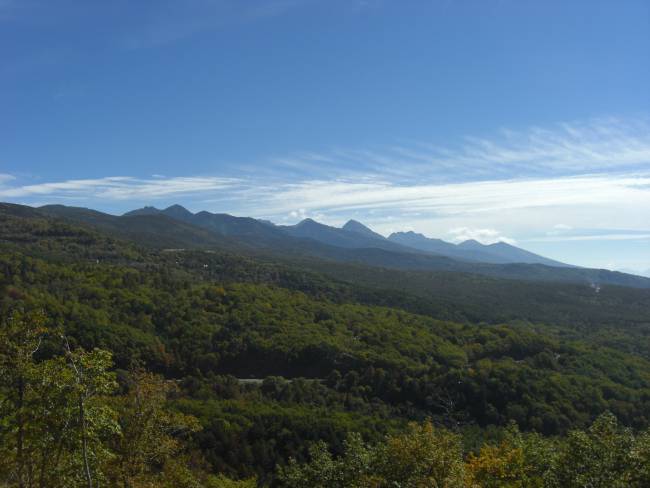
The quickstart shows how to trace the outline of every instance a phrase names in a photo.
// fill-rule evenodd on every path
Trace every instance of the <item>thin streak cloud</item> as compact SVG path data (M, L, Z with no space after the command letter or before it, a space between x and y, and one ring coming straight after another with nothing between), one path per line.
M231 178L205 177L185 177L141 179L125 176L115 176L96 179L82 179L29 185L13 187L0 187L0 198L6 198L11 199L38 196L48 196L58 198L72 198L92 200L110 200L153 199L185 195L203 192L210 192L237 187L239 180Z
M407 185L383 181L360 183L342 180L316 180L284 185L266 197L262 197L261 206L254 204L248 208L255 213L281 214L297 207L309 210L334 211L377 208L409 209L413 211L425 211L448 215L470 213L485 213L525 208L587 205L625 202L629 204L650 205L650 191L638 186L650 182L650 174L626 174L617 176L603 175L534 179L517 179L443 184Z
M643 233L639 233L635 232L631 233L617 233L603 234L581 235L558 236L548 237L544 237L533 239L529 239L528 242L555 242L578 241L611 241L634 240L650 240L650 231Z
M522 131L503 130L490 137L465 137L460 144L444 146L419 141L372 148L340 149L319 153L297 153L269 161L272 170L281 175L288 170L311 175L314 180L325 176L341 178L360 175L391 178L402 183L426 180L435 182L553 176L561 176L612 171L627 171L646 168L650 165L650 123L644 118L624 120L610 117L581 122L561 123L545 128L535 127Z

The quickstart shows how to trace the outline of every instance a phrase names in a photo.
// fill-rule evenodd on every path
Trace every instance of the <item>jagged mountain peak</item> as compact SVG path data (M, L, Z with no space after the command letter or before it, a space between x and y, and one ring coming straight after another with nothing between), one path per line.
M349 219L343 226L344 230L346 227L351 228L363 228L368 229L365 225L358 221L354 219Z
M485 245L474 239L468 239L458 244L457 243L458 247L465 248L481 248L485 247Z
M195 215L184 207L178 204L175 204L168 207L161 212L168 216L182 220L186 220L191 218Z
M165 209L164 211L181 211L189 213L192 213L180 204L173 204Z
M162 212L161 210L153 206L144 206L144 207L127 212L122 215L125 216L132 216L147 215L151 215L158 214Z
M325 226L325 224L322 224L318 222L313 219L308 217L309 218L305 218L295 225L295 227L313 226L314 225Z
M415 237L419 238L428 239L424 234L415 232L416 231L409 230L411 231L400 231L391 233L388 238L390 240L397 239L401 237Z
M357 234L361 234L370 237L385 240L384 236L381 235L375 232L360 222L350 218L342 228L344 230L349 232L353 232Z

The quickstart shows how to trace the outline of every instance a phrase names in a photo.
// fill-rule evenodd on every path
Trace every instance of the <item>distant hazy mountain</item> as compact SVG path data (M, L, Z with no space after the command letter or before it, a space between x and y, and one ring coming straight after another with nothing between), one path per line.
M124 238L155 248L218 249L245 254L264 255L270 258L302 263L309 266L315 260L362 265L380 268L427 272L447 272L480 275L519 280L574 283L609 284L650 289L650 279L622 273L594 269L552 266L535 263L515 263L499 264L473 261L463 258L443 255L439 252L452 245L462 251L476 253L485 252L486 248L501 250L503 246L484 246L471 243L460 246L433 240L427 244L440 246L436 255L431 247L425 251L390 241L355 223L346 226L349 230L332 227L307 220L295 226L276 226L251 218L204 212L193 214L179 206L173 206L163 210L147 207L119 217L83 208L52 205L36 209L39 213L90 225L117 237ZM35 210L13 204L6 209L13 214L27 215Z
M162 211L152 206L145 206L145 207L127 212L122 215L126 217L132 216L153 215L161 214ZM41 209L48 209L54 206L45 206Z
M266 225L273 227L275 227L275 223L274 223L271 221L263 219L256 219L260 222Z
M194 224L221 234L228 236L245 236L262 238L272 236L279 236L280 232L276 229L253 218L247 217L237 217L226 214L216 214L205 211L201 211L193 215L189 221Z
M350 220L341 228L325 225L308 218L293 226L277 226L249 217L236 217L226 214L220 214L204 211L194 214L180 205L173 205L162 210L152 207L146 207L125 213L126 217L162 215L230 237L246 237L264 242L275 242L284 238L282 232L294 237L311 239L332 246L347 248L375 248L404 253L415 252L424 252L463 260L497 264L514 263L545 264L551 266L566 266L557 262L504 243L485 245L473 240L465 241L457 246L439 239L431 239L413 232L394 233L387 239L355 220Z
M122 215L126 217L132 216L153 215L158 215L160 214L180 220L184 221L191 220L194 214L182 206L177 204L175 204L162 210L151 206L146 206L142 208L133 210Z
M191 222L194 215L189 211L180 205L172 205L164 210L163 213L168 216L182 221Z
M420 252L414 249L403 246L397 243L390 242L382 236L372 231L358 222L352 221L348 222L344 228L338 228L319 223L308 218L295 225L291 226L281 226L277 227L294 237L307 238L315 240L328 245L351 249L370 248L406 253Z
M618 271L628 274L632 274L636 275L650 278L650 268L645 270L638 270L630 268L619 268Z
M233 237L237 236L242 237L244 236L261 239L263 241L269 238L283 238L283 233L268 223L249 217L237 217L227 214L219 214L202 211L195 214L186 209L180 205L173 205L162 210L152 207L146 207L125 213L124 217L139 215L163 215L176 220L191 224L196 226L219 234L225 236Z
M508 262L491 254L487 254L477 250L472 251L464 250L453 244L439 239L428 238L421 234L410 231L411 232L399 232L391 234L388 238L391 242L395 242L413 248L466 261L482 262L487 263L501 263Z
M458 247L464 250L478 251L501 258L506 262L517 263L542 264L553 266L565 267L569 265L549 259L503 242L501 242L485 245L475 240L469 240L458 244Z
M413 232L398 232L390 235L388 240L425 251L432 252L458 259L487 263L502 264L513 263L544 264L550 266L563 267L567 265L535 254L502 242L489 245L485 245L475 240L465 241L457 245L438 239L428 238L421 234Z
M148 246L162 248L189 248L234 249L240 245L225 237L170 217L151 207L128 213L128 215L116 216L84 208L55 205L49 205L38 208L38 212L48 216L61 218L95 227L121 238L128 239Z

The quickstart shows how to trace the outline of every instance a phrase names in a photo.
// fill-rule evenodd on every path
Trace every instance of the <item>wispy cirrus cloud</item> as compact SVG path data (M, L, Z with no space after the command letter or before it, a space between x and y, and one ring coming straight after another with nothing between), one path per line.
M234 170L223 176L184 176L139 178L123 176L26 184L0 176L0 198L28 200L32 197L82 200L98 202L166 200L193 201L210 209L291 221L303 215L317 215L334 224L352 213L367 218L387 231L395 228L393 217L410 226L421 226L443 234L454 228L491 229L503 224L506 214L510 220L506 234L517 238L512 231L518 222L520 229L539 224L546 230L558 223L552 212L562 212L563 217L575 217L564 224L583 228L590 223L597 227L613 227L607 221L618 221L627 228L644 228L641 209L650 209L650 124L640 119L624 121L609 118L580 123L562 123L546 129L535 128L522 132L504 131L493 139L468 138L457 148L438 148L422 143L390 147L384 151L365 149L337 149L325 154L305 151L256 165L256 171Z
M488 137L466 137L458 143L443 146L420 141L370 148L340 149L319 153L305 151L270 160L269 172L292 173L296 176L307 174L316 177L328 174L335 177L382 176L403 182L427 180L432 181L449 181L523 177L557 176L612 171L627 171L647 167L650 163L650 124L647 118L621 118L609 117L585 121L559 123L549 127L532 127L523 131L502 130Z
M640 188L639 183L650 182L650 172L614 175L589 175L564 177L498 180L436 184L408 184L377 180L360 181L348 180L314 180L269 187L256 199L251 199L248 208L255 213L281 214L296 208L334 213L356 210L381 209L398 212L417 212L429 218L455 215L484 214L530 208L615 204L619 202L638 205L650 205L650 191Z
M611 241L634 240L650 240L650 230L644 232L632 231L622 232L619 230L602 230L599 232L587 235L568 235L536 238L527 240L530 242L557 242L580 241Z
M51 182L11 187L0 186L0 197L12 199L30 197L51 197L59 199L108 200L130 200L157 199L167 197L179 197L205 192L211 192L238 187L239 180L232 178L208 177L183 177L163 178L156 176L149 179L136 178L125 176L116 176L93 179L75 179L58 182ZM4 183L0 174L0 185Z
M14 180L15 178L13 175L0 173L0 185L1 185L10 181Z

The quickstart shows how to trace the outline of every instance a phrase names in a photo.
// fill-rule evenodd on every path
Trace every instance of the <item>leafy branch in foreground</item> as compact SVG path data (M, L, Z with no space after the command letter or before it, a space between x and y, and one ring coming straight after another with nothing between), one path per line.
M100 349L89 351L71 347L66 338L62 337L62 352L39 362L36 358L47 331L42 314L24 314L16 312L0 324L0 485L21 488L37 488L120 486L125 488L221 486L229 480L208 475L200 456L193 458L186 448L185 436L199 429L198 421L193 417L176 412L169 407L168 397L176 388L173 383L145 371L136 371L128 376L125 395L117 395L118 384L110 353Z

